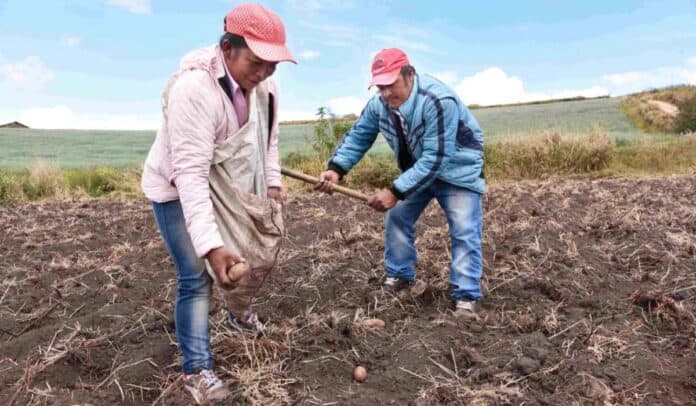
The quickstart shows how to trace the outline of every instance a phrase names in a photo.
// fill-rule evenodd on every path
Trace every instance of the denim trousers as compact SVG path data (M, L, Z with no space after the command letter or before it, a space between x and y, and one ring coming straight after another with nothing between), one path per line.
M482 296L480 284L482 273L481 240L483 222L482 209L482 195L464 188L440 181L436 181L427 188L397 203L387 214L385 222L385 265L387 276L411 281L415 279L415 271L414 266L417 260L417 254L415 244L415 223L431 200L435 198L443 210L448 221L452 258L450 269L451 299L480 300Z
M179 200L162 203L151 203L158 228L176 269L178 285L174 315L176 335L180 350L183 354L182 369L185 374L194 374L203 369L212 369L212 359L209 336L208 314L213 282L206 269L203 259L197 257L189 234L187 230L182 208Z

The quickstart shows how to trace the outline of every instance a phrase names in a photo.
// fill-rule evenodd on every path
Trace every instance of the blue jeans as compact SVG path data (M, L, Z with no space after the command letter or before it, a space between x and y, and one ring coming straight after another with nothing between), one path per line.
M480 279L482 274L481 239L483 221L482 212L482 195L441 181L437 181L426 189L400 202L387 212L385 230L385 264L387 276L399 278L411 281L415 279L414 267L417 257L414 241L415 223L430 201L435 198L443 209L448 222L451 241L452 260L450 270L450 282L453 287L451 294L453 300L465 299L470 300L479 300L482 296L480 285Z
M175 266L178 282L178 287L174 315L177 340L183 356L182 369L185 374L194 374L203 369L212 369L212 359L209 338L208 313L213 281L208 274L203 260L197 257L188 232L186 226L181 205L179 200L162 203L152 202L155 219L161 235Z

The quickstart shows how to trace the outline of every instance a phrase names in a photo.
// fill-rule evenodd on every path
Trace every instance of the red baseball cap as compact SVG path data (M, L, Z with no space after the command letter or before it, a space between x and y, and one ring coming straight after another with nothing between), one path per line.
M387 48L389 49L384 49L377 53L373 59L371 68L372 78L369 87L376 85L390 85L395 82L398 77L401 68L410 64L407 56L402 50L395 48Z
M258 4L247 3L235 7L227 14L225 19L224 30L229 33L238 35L244 38L251 51L263 60L274 62L287 61L297 63L285 44L286 36L283 23L279 16L273 12Z

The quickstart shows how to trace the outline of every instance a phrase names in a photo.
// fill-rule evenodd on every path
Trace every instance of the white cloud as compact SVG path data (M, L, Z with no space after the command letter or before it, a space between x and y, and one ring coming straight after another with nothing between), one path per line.
M457 75L455 72L451 71L445 71L441 72L437 72L432 75L433 76L441 81L446 84L451 86L455 84L456 83Z
M466 104L477 104L482 105L505 104L582 96L587 97L596 97L609 94L607 90L599 86L594 86L584 89L566 89L547 92L530 92L525 89L523 81L519 77L509 76L501 69L497 67L492 67L465 78L455 86L455 90Z
M114 6L124 8L130 12L134 14L151 14L151 9L150 0L108 0L108 4Z
M357 5L355 1L339 0L287 0L288 5L292 8L305 12L310 11L317 11L324 10L339 11L352 9L356 7Z
M137 115L100 115L80 114L74 113L68 106L62 105L50 107L37 107L25 109L20 112L18 120L19 121L33 128L50 129L98 129L103 130L136 129L140 130L145 129L154 129L158 128L160 118Z
M671 32L667 31L662 31L652 34L644 35L636 38L635 40L640 43L651 42L660 42L669 43L675 41L686 40L696 38L696 32L675 31Z
M315 113L311 112L295 110L289 110L280 108L279 113L279 118L280 122L302 120L312 120L316 119Z
M342 116L348 114L354 114L358 115L362 110L367 102L368 101L357 97L348 96L350 97L341 97L330 99L328 103L329 110L335 115Z
M332 47L351 47L360 36L360 31L353 27L336 24L317 23L308 21L300 21L299 24L304 27L316 32L313 38L320 43Z
M80 44L81 40L81 38L77 36L71 35L64 35L60 40L61 44L67 47L72 48L76 47Z
M20 89L39 89L43 87L55 77L52 71L46 67L42 60L36 56L29 56L23 60L16 62L5 62L0 60L0 84L5 85L11 88Z
M601 79L610 83L615 86L621 86L638 82L643 81L649 76L643 72L626 72L622 73L603 75Z
M565 99L575 97L585 97L589 98L605 96L609 96L609 91L603 87L596 85L582 89L577 89L557 90L550 93L537 93L542 96L541 98L536 98L536 93L530 93L534 98L530 100Z
M306 49L307 50L303 50L298 54L300 59L310 60L318 58L320 56L320 52L314 50Z
M360 31L355 28L343 25L335 24L318 24L313 22L305 21L300 21L300 25L317 31L321 31L325 34L330 34L340 36L349 37L357 34Z
M601 79L610 85L612 94L625 94L645 90L651 88L657 88L679 84L685 84L696 85L696 57L692 57L685 61L684 66L675 66L661 67L651 70L639 72L627 72L604 75Z
M464 79L456 86L455 90L466 104L478 104L483 105L512 103L521 101L524 97L525 93L522 80L516 77L509 77L501 68L493 67L477 73Z
M421 52L439 55L443 55L443 53L433 48L424 42L416 41L400 36L388 34L382 34L378 35L375 35L374 38L384 43L387 48L395 47L404 49L406 51L419 51Z

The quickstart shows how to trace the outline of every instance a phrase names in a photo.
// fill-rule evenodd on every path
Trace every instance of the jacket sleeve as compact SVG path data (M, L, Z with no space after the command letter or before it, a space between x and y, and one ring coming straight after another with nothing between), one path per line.
M348 173L354 165L358 163L373 144L379 132L379 121L374 104L379 102L372 98L363 110L359 118L349 131L345 134L328 162L328 168L337 172L341 177Z
M215 143L215 125L220 122L221 107L219 98L207 73L202 71L188 71L180 77L171 92L167 112L168 132L170 136L171 157L173 169L171 180L178 190L187 229L198 257L204 257L210 250L224 245L214 217L208 179Z
M400 175L395 181L391 189L394 194L401 199L406 198L410 195L426 188L438 178L442 169L454 153L458 120L458 108L456 102L450 98L432 99L424 108L424 113L426 118L423 139L422 154L412 167Z
M279 149L278 150L279 128L279 122L278 111L279 103L278 101L279 97L277 87L273 81L269 81L269 90L274 99L274 113L272 126L266 158L265 167L267 187L282 187L281 171Z

